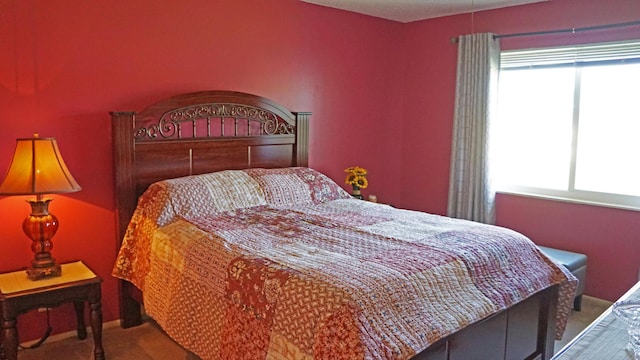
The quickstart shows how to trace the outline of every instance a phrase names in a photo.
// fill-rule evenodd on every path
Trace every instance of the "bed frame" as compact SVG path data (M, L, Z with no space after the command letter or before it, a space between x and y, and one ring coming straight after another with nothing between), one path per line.
M225 91L204 91L175 96L158 102L139 112L111 112L117 222L117 248L119 248L139 197L152 182L166 179L230 169L271 168L308 165L309 123L310 112L293 113L268 99L245 93ZM522 302L439 341L415 357L416 359L550 359L553 353L555 318L558 290L556 285L538 293ZM127 281L119 280L119 292L121 327L128 328L142 323L141 307L142 297L140 290Z

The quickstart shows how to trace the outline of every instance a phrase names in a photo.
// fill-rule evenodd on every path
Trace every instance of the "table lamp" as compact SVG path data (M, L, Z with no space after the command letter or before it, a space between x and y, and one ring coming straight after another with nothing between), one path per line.
M50 256L53 245L51 240L59 226L58 219L48 211L48 206L52 199L43 197L44 194L64 193L75 192L81 190L80 186L71 175L62 157L55 138L41 138L35 133L33 138L20 138L16 140L16 145L13 157L6 175L0 186L0 195L36 195L35 200L27 200L31 207L31 213L24 221L22 225L23 231L32 241L31 249L34 253L34 258L26 271L29 279L36 280L61 275L61 266Z

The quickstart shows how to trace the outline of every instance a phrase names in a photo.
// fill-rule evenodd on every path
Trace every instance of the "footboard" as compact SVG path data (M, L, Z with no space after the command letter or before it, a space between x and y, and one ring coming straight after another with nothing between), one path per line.
M538 293L516 305L475 324L469 326L452 335L437 342L415 357L414 360L423 360L518 359L551 359L554 351L554 336L555 320L558 292L558 286L553 286Z
M536 359L547 360L552 358L554 351L554 334L558 289L557 285L539 292L514 306L479 322L471 325L437 342L413 358L413 360L477 360L498 359L531 360ZM141 324L140 306L142 297L140 291L133 285L125 281L121 281L121 288L122 304L126 304L127 308L122 310L123 317L121 325L126 328Z

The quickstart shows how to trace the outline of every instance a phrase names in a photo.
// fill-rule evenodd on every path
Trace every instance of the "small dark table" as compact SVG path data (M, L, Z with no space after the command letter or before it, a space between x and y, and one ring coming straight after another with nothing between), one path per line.
M0 307L2 318L0 337L2 346L0 350L0 359L17 360L18 339L17 328L17 316L34 309L56 307L64 303L73 302L77 317L77 333L79 339L85 339L87 335L84 319L84 302L88 302L90 306L90 321L94 342L94 360L104 360L105 358L102 342L101 278L96 276L82 261L62 265L62 276L33 281L28 279L25 271L19 271L8 273L0 274Z

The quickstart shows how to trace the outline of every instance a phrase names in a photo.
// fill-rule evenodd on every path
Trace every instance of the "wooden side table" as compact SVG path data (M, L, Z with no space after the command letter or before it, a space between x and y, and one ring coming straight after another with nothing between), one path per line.
M8 273L0 274L0 307L2 318L0 337L2 345L0 349L0 359L17 360L18 338L16 325L18 315L39 308L51 308L56 307L64 303L73 302L77 317L77 332L79 340L86 338L86 326L84 320L84 302L88 302L90 306L90 321L94 342L94 360L101 360L105 359L102 341L101 278L96 276L82 261L62 265L62 276L33 281L28 279L25 271L19 271Z

